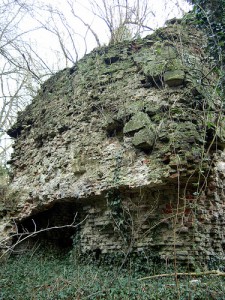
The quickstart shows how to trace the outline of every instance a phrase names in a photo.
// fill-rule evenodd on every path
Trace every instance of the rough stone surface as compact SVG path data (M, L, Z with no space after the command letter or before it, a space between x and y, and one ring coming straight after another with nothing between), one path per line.
M165 83L169 85L170 87L174 86L178 86L182 84L183 84L185 78L185 74L183 70L176 70L172 71L166 71L164 74L164 79Z
M193 264L197 262L207 263L212 259L221 259L224 254L224 205L225 155L223 151L224 139L224 126L218 121L221 116L219 112L220 103L213 91L216 78L202 48L205 43L203 34L196 29L180 23L159 30L142 40L121 43L114 46L99 48L87 55L72 68L63 70L46 81L33 101L19 116L17 122L9 131L9 135L15 138L14 151L11 159L12 177L7 197L0 205L4 207L5 213L0 222L1 239L16 232L15 224L32 231L32 218L36 223L38 229L51 225L61 225L71 223L75 214L82 223L76 231L66 233L79 241L82 253L98 250L104 253L133 251L138 252L149 251L158 255L160 259L171 260L176 256L177 261ZM57 241L62 242L65 233L58 234Z

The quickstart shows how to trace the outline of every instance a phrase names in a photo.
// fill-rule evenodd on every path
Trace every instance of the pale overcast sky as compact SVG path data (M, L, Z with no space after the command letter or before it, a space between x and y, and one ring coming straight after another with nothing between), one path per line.
M183 12L188 12L192 7L184 0L148 0L153 13L149 21L148 25L153 28L157 28L163 26L166 20L176 17L181 17ZM55 36L43 30L38 30L26 35L27 39L36 44L39 54L50 62L56 67L53 68L64 68L66 63L63 59L60 58L60 52L57 59L57 51L59 48L59 44ZM73 29L74 37L79 54L79 58L83 57L84 49L84 42L83 38L85 35L87 29L79 20L75 19L71 12L66 0L47 0L43 3L53 5L58 8L60 12L64 15L69 26ZM102 44L107 44L109 40L109 34L103 21L93 15L90 11L90 5L88 5L88 0L80 0L76 1L76 13L87 23L91 24L92 28L97 34ZM93 35L89 32L86 38L88 52L97 46ZM23 25L25 30L32 27L36 27L37 25L36 21L31 18L24 20ZM55 22L65 39L68 39L68 46L69 48L70 41L64 27L64 30L57 19ZM44 23L47 22L48 16L43 13L39 17Z

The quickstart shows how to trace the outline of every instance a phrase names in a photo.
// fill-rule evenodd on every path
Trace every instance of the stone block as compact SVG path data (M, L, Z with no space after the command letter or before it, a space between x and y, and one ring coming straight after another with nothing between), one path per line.
M185 78L185 74L183 70L174 70L170 71L166 71L164 74L163 79L164 77L164 82L170 87L175 87L183 84Z
M149 128L145 128L141 130L134 134L134 136L132 140L133 145L137 148L144 150L149 150L153 149L154 144L156 139L155 134L152 128L150 126Z
M141 112L137 112L131 119L131 120L126 123L123 129L123 133L126 134L133 134L143 128L147 126L151 125L151 121L149 117L146 113Z

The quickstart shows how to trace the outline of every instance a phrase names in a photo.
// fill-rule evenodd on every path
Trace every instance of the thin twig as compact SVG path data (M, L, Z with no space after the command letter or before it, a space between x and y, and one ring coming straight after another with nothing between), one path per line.
M198 272L180 273L176 273L162 274L154 275L146 277L145 277L138 279L139 281L151 279L165 277L172 277L176 275L177 276L192 276L197 277L209 275L224 276L225 276L225 272L221 272L218 270L211 270L213 271Z
M34 224L34 228L35 228L33 232L29 232L24 230L24 232L20 233L19 234L18 229L16 229L17 233L14 234L9 237L6 238L1 241L0 242L0 248L2 249L6 249L2 255L1 254L0 259L4 256L10 251L14 251L14 248L19 244L32 237L44 232L56 229L73 228L75 228L82 224L87 218L89 216L87 216L80 222L76 224L75 225L75 221L77 214L76 214L72 223L70 224L59 226L48 227L37 231L36 228L36 224L32 218L32 220ZM14 237L18 237L18 239L16 243L11 246L7 246L3 244Z

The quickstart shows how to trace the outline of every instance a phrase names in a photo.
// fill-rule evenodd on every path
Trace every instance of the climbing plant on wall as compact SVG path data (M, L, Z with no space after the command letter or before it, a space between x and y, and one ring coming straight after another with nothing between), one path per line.
M225 0L189 0L194 6L193 12L196 19L196 23L198 27L202 29L206 32L208 39L208 46L210 54L212 55L217 63L217 68L220 76L220 80L218 85L218 89L224 99L225 91L224 85L225 81Z

